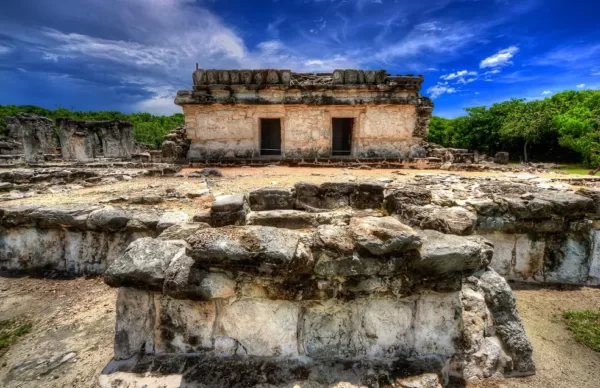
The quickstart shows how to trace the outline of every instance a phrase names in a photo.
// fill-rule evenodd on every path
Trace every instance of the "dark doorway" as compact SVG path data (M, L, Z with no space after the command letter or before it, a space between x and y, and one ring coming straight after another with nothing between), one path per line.
M336 156L351 155L351 144L352 136L353 118L332 118L332 133L333 137L332 142L332 156Z
M280 119L261 119L261 155L281 155L281 123Z

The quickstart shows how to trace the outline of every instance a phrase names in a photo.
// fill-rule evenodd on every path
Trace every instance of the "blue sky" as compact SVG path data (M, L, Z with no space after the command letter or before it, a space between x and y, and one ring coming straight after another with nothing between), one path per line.
M205 68L287 68L297 71L329 72L337 68L387 69L391 74L423 74L425 78L422 93L433 98L436 106L434 114L449 117L460 115L465 107L487 105L513 97L537 99L565 89L600 88L600 4L593 0L269 0L3 0L0 4L0 104L30 104L53 108L57 106L85 110L149 111L160 115L181 111L172 101L177 90L191 88L191 73L196 63Z

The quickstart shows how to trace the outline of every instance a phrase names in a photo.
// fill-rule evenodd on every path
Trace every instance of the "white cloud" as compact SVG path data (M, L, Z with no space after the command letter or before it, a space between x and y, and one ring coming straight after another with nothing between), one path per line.
M5 45L0 44L0 55L9 53L10 52L14 49L12 48L14 47Z
M135 111L143 112L147 112L156 115L171 115L177 113L182 113L182 109L178 106L173 103L173 97L167 98L153 98L141 101L134 106Z
M389 44L375 54L374 59L384 62L390 62L400 59L417 58L433 54L444 54L449 57L457 55L460 49L471 43L475 36L471 29L466 28L463 24L448 25L430 22L432 23L425 23L415 26L409 33L396 43Z
M545 95L551 95L552 93L552 91L547 90L545 91L544 91L540 94Z
M579 85L578 83L577 88L582 89L586 87L586 84L584 83L580 84Z
M443 74L440 78L444 80L449 80L458 79L462 78L466 76L477 76L478 73L474 71L470 71L464 70L463 71L459 71L457 72L444 75Z
M453 87L449 86L447 82L443 83L439 82L434 86L430 87L426 92L430 95L431 99L436 99L442 95L445 94L452 94L457 92L457 90Z
M497 69L491 69L493 70L487 71L483 74L485 75L493 75L497 74L501 72L501 69L495 68Z
M493 68L502 67L513 63L511 60L515 54L519 51L519 48L515 46L509 46L511 47L501 50L495 54L481 61L480 68Z

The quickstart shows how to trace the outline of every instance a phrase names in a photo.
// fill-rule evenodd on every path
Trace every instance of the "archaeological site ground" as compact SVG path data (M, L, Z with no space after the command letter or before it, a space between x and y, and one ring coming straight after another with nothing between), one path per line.
M433 102L419 93L423 76L390 76L386 71L338 70L328 74L296 73L289 70L194 70L191 89L178 92L174 102L183 108L186 123L167 134L159 150L135 141L133 124L125 121L54 120L22 112L10 118L0 148L0 387L301 387L437 388L442 387L597 387L600 380L600 352L589 338L599 338L598 325L586 330L569 322L575 312L600 311L600 178L559 173L546 164L510 164L508 152L485 155L467 149L447 148L427 141Z

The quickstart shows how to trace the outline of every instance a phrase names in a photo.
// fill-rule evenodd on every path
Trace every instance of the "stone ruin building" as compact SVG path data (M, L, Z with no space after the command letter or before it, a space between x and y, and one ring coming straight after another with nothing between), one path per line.
M228 158L278 157L284 159L307 159L341 157L368 158L411 158L422 154L421 142L427 135L433 105L430 99L419 94L423 76L391 76L384 71L340 70L325 74L294 73L289 70L264 69L258 70L197 70L193 74L193 90L178 91L175 103L183 108L188 137L191 141L188 160L205 160Z

